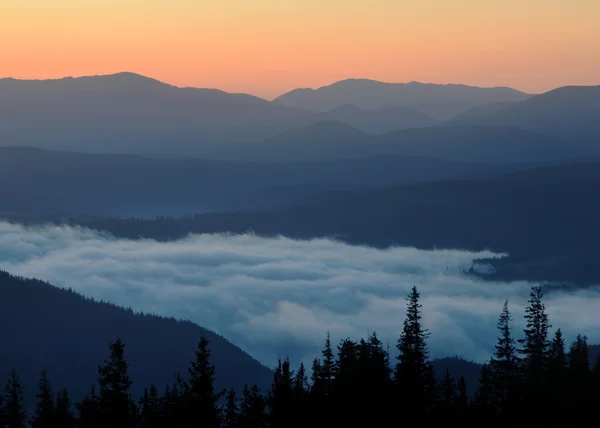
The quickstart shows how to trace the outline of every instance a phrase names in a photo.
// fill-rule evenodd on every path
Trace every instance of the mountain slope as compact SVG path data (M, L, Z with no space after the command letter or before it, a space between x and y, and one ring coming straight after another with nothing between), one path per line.
M88 393L92 382L97 378L97 367L108 357L108 344L120 338L126 343L126 357L130 365L130 374L133 380L133 392L139 396L145 387L153 383L161 390L172 381L176 372L184 375L201 336L205 336L210 342L213 362L216 366L216 383L219 388L242 388L245 383L268 387L272 379L272 372L222 337L190 322L139 314L108 304L87 299L73 292L56 288L41 281L14 277L0 270L0 323L7 328L0 329L0 340L3 344L0 354L0 379L7 379L10 371L16 368L24 383L28 399L34 399L41 370L46 368L50 381L55 380L54 388L67 387L74 400L79 400Z
M0 147L0 212L58 213L83 213L101 215L187 215L217 210L258 209L270 209L284 202L296 202L310 195L327 189L374 188L476 174L516 170L524 165L451 162L421 157L385 156L312 162L272 163L191 159L156 159L130 155L112 155L57 152L31 148Z
M270 102L247 94L233 94L214 89L180 88L132 73L119 73L112 75L44 80L0 79L0 145L32 146L49 149L102 153L119 153L157 155L169 157L202 156L223 144L262 141L292 128L300 128L324 121L338 120L365 131L380 133L395 129L433 125L436 121L413 109L407 108L390 108L371 111L361 109L314 112Z
M159 219L146 221L85 218L71 218L68 222L110 232L128 238L147 237L162 239L178 238L190 232L197 233L231 232L238 233L253 231L261 235L282 235L295 238L335 237L349 243L385 247L393 245L412 246L423 249L440 248L487 250L510 254L508 258L489 261L496 266L496 273L489 278L508 280L554 281L584 286L600 283L600 267L597 262L599 254L600 228L597 220L600 215L600 178L597 173L600 168L599 161L531 170L527 172L476 179L456 179L407 185L378 190L325 192L286 210L267 213L213 213L179 220ZM574 175L569 173L569 168L574 171L586 171Z
M273 103L310 110L324 112L348 104L367 109L378 109L391 106L399 106L412 107L437 119L444 119L454 116L475 106L497 102L521 101L529 97L525 93L509 88L481 88L463 85L450 85L426 84L417 82L403 83L387 83L364 79L348 79L315 90L311 89L296 89L275 99Z
M428 127L439 125L439 121L411 107L394 106L386 107L375 110L369 110L361 109L352 105L346 104L321 114L323 120L337 121L345 123L367 132L375 134L381 134L395 130Z
M112 75L40 81L0 80L0 138L4 145L31 145L45 148L101 152L172 154L170 153L194 153L197 145L212 143L260 139L292 127L310 123L306 112L275 105L259 98L243 94L232 94L212 89L178 88L132 73L121 73Z
M556 89L530 98L521 102L507 105L503 107L474 118L459 118L450 124L462 126L466 124L473 124L491 126L507 126L570 139L585 140L597 143L600 138L600 86L570 86Z
M205 156L210 158L277 162L308 161L385 155L424 156L448 161L469 162L555 162L563 160L600 154L600 146L586 142L575 142L515 128L484 126L440 126L399 130L380 135L366 134L344 123L329 121L315 124L308 127L293 129L264 141L216 147Z

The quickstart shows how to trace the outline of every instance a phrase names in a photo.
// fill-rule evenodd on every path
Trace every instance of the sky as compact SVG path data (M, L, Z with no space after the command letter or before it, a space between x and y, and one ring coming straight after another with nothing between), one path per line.
M39 79L102 74L129 71L149 76L177 86L212 87L271 98L297 87L319 87L347 78L368 78L391 82L460 83L481 86L510 86L533 94L569 84L585 85L600 84L600 0L215 0L0 0L0 77Z
M460 355L483 363L493 352L497 335L496 321L506 298L513 315L513 332L516 338L522 338L524 310L532 284L524 282L500 283L478 280L463 273L476 257L490 257L492 253L472 253L455 250L422 251L411 248L393 248L386 250L350 245L326 239L299 241L283 238L263 238L252 235L195 235L173 242L119 239L85 229L53 226L30 228L0 221L0 269L19 276L32 277L134 310L191 320L222 335L267 365L274 366L278 357L290 357L293 363L304 362L309 367L321 348L328 330L335 344L342 338L361 339L374 331L393 350L406 314L405 298L414 284L418 287L423 307L423 324L431 333L428 343L433 357ZM600 344L599 318L600 286L583 290L549 291L545 297L552 329L561 328L570 343L578 333L587 335L591 344Z

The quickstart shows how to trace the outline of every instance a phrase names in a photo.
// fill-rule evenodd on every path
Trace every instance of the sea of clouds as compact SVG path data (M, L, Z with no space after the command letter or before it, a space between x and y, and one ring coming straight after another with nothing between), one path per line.
M494 254L447 250L425 251L409 248L376 249L323 239L300 241L283 238L264 238L252 235L195 235L173 242L119 239L86 229L52 226L31 228L0 222L0 268L16 275L39 278L60 287L71 288L87 296L105 300L140 311L191 320L224 336L266 364L273 365L278 356L290 356L292 360L310 362L319 351L328 330L334 341L347 337L358 339L375 331L393 350L405 316L405 297L414 284L422 294L423 322L431 333L429 345L433 357L456 355L482 362L493 352L497 316L506 298L513 313L515 332L519 334L523 325L522 318L531 285L525 282L501 283L488 282L463 274L475 258ZM570 341L578 333L586 334L592 343L600 343L600 287L579 291L554 291L546 295L546 302L552 324L563 329Z

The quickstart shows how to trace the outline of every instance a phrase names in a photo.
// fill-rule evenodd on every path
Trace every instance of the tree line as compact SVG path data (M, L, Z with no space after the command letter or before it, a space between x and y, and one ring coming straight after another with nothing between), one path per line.
M150 385L139 400L134 400L130 390L132 384L125 355L125 345L120 339L109 345L109 358L99 367L97 380L83 401L72 404L67 389L54 391L44 370L41 375L34 413L29 418L23 403L24 392L17 373L12 373L0 398L0 428L105 428L203 427L212 428L241 428L363 425L378 426L409 418L416 423L445 422L493 424L526 420L557 423L567 416L571 421L588 416L600 403L600 360L592 368L589 360L587 338L581 335L567 348L560 328L550 337L551 324L543 302L543 287L532 287L525 315L526 326L520 339L515 339L511 325L512 318L506 301L498 318L498 333L494 355L482 366L477 393L469 397L464 376L456 379L447 371L439 381L429 356L427 341L430 334L423 326L419 291L414 286L407 297L407 313L397 344L397 355L394 360L375 332L359 342L344 338L334 349L328 333L320 358L314 358L309 376L303 363L294 371L289 359L280 359L274 371L272 386L267 392L246 384L242 391L229 390L219 391L214 387L215 371L207 339L201 338L185 376L179 375L161 391L154 385Z

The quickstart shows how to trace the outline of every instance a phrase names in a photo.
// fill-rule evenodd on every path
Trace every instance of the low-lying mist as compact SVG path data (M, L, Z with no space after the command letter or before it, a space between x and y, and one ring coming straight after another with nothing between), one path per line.
M495 255L454 250L423 251L410 248L376 249L349 245L326 239L299 241L283 238L269 239L251 235L193 235L178 241L165 243L148 240L123 240L85 229L52 226L32 228L0 222L0 268L16 275L39 278L60 287L71 288L84 295L141 311L191 320L224 336L266 364L273 365L279 355L310 363L320 350L327 330L335 342L346 337L357 339L375 331L393 350L405 316L405 296L414 284L421 292L425 326L431 331L430 348L433 357L458 355L481 362L489 356L495 343L497 316L507 298L514 317L515 334L520 337L523 311L532 284L524 282L502 283L487 282L464 274L475 258ZM600 343L600 287L574 291L552 291L547 294L546 302L552 324L563 329L569 341L578 333L586 334L592 343Z

